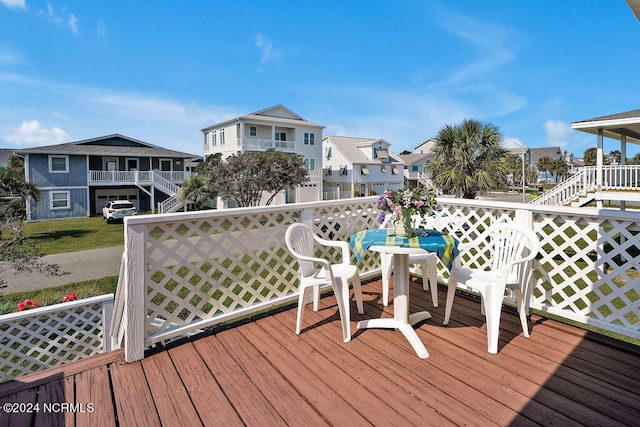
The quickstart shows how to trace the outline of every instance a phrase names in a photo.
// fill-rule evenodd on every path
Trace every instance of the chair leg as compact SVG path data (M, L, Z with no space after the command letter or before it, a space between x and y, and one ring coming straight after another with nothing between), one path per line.
M491 354L497 354L498 348L499 329L502 306L502 302L504 295L504 287L498 286L491 286L485 293L481 293L485 309L487 332L488 352Z
M422 273L423 283L423 289L428 290L428 285L429 285L432 298L432 302L434 307L438 307L438 297L437 274L437 258L433 256L428 256L424 263L420 264L420 268Z
M448 281L448 288L445 309L445 316L443 324L446 325L449 323L451 312L456 290L457 286L457 280L455 276L451 274Z
M296 334L300 334L301 330L302 322L303 318L304 310L306 303L305 299L306 297L306 292L308 288L303 288L299 290L299 298L297 314L296 330Z
M313 285L313 312L317 312L319 308L320 292L320 287L319 285L315 285L314 287Z
M525 338L530 338L528 326L528 314L527 305L523 298L523 294L520 289L515 288L514 291L518 308L519 315Z
M350 322L349 299L349 284L347 278L334 278L333 289L334 287L334 294L337 301L342 328L344 342L349 342L351 338L350 331Z
M358 313L360 314L364 314L363 300L362 295L361 285L361 281L358 273L356 273L351 280L353 284L354 293L356 301Z
M388 306L389 294L390 280L392 271L393 261L393 255L391 254L381 253L382 284L383 302L383 306Z

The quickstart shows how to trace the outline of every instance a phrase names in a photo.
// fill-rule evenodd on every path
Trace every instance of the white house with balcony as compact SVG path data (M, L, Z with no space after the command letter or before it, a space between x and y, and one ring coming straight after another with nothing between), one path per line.
M399 156L405 163L404 170L404 178L408 188L414 188L420 185L427 186L431 186L431 181L426 168L430 160L430 154L404 154Z
M625 112L593 118L572 123L571 128L592 134L596 136L597 166L584 166L569 178L533 201L534 204L546 204L584 206L594 203L598 208L602 208L605 202L618 202L621 209L626 209L626 202L640 203L640 165L626 165L627 149L627 143L640 144L640 110L633 110ZM603 158L604 138L609 138L619 141L620 145L621 159L620 164L604 165Z
M101 215L103 206L110 200L130 200L140 212L150 211L171 212L180 206L178 199L179 186L190 173L188 165L199 156L164 148L118 134L67 143L16 150L25 160L25 180L39 187L41 194L38 200L28 200L27 212L29 220L43 220Z
M340 136L325 136L322 141L324 188L323 199L328 200L381 194L386 189L395 190L404 187L404 161L397 155L390 150L390 144L382 139L376 139Z
M321 200L322 190L322 133L324 126L310 122L282 105L277 105L269 108L221 122L201 129L204 140L204 149L205 157L213 154L220 153L223 160L231 156L247 152L265 151L270 149L302 155L310 178L308 183L295 189L284 191L274 199L274 204L315 201Z

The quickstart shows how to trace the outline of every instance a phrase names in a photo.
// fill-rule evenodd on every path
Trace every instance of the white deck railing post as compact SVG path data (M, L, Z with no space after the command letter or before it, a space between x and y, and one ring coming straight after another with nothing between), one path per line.
M125 218L125 250L127 254L126 275L127 279L125 297L125 334L124 338L125 346L125 360L129 362L144 359L145 325L146 314L145 309L145 259L146 227L142 224L129 226Z

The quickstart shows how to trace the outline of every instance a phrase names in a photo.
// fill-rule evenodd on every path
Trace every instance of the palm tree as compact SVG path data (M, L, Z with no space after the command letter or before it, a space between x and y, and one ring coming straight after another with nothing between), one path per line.
M498 127L490 123L483 123L477 120L467 119L458 124L444 126L438 133L432 155L433 160L427 167L431 174L434 185L445 193L471 199L475 198L477 193L482 193L495 188L504 180L505 170L505 164L502 160L506 154L506 150L500 145L503 137Z

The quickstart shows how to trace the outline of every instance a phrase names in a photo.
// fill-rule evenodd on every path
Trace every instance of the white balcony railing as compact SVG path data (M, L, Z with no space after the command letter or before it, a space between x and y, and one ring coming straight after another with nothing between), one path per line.
M361 229L377 227L377 196L355 199L249 208L128 217L125 224L125 280L118 287L116 298L120 311L113 318L121 320L113 326L114 345L124 345L127 361L143 358L145 347L213 325L297 300L297 264L284 245L284 233L293 222L306 222L323 238L346 240L350 234ZM640 301L638 297L640 258L636 245L638 229L636 212L562 207L537 206L502 202L441 198L437 222L463 242L473 241L483 229L498 221L516 221L527 224L537 232L542 244L535 266L535 286L531 307L576 321L585 323L640 339ZM368 253L358 264L363 277L379 274L379 257ZM471 253L461 257L462 265L485 263L482 253ZM337 261L337 253L325 249L321 256ZM449 273L440 265L439 276L443 281Z
M89 173L89 185L104 184L121 184L144 183L150 183L154 181L154 174L174 183L180 183L190 176L192 172L186 171L103 171L91 170Z
M296 146L296 141L285 141L264 139L250 138L246 138L237 140L238 148L246 150L265 150L273 148L278 149L295 150Z

